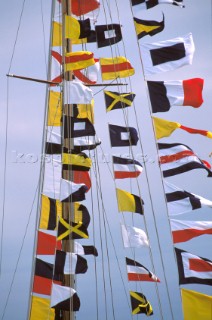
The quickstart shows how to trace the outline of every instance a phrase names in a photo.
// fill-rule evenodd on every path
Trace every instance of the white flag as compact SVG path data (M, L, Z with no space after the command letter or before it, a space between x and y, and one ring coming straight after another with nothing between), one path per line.
M141 229L134 227L122 225L122 234L124 245L124 247L132 247L137 248L143 246L149 246L149 241L148 241L146 233Z
M80 82L76 80L72 80L74 81L65 81L64 99L64 103L67 104L90 104L92 99L93 99L93 94L92 90L84 85Z

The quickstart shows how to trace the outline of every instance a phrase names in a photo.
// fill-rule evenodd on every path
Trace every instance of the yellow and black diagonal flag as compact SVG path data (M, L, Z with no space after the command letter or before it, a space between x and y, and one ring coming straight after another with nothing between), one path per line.
M138 292L130 291L130 297L131 301L132 313L133 315L137 314L144 313L148 316L149 316L153 315L153 311L152 307L149 302L143 294Z
M140 39L145 36L148 35L152 36L164 30L164 15L163 13L163 19L162 21L146 20L142 20L134 17L134 23L137 36L138 39Z
M109 91L104 91L105 101L106 107L106 111L108 112L112 110L125 108L131 106L133 101L135 97L135 94L131 92L129 93L121 93Z
M60 241L58 240L76 239L89 238L87 228L82 223L82 222L77 223L71 222L70 223L66 220L61 217L59 219L58 227L58 231L57 240Z

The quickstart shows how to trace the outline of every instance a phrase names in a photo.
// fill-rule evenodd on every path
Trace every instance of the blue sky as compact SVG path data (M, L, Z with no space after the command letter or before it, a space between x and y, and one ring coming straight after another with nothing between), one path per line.
M101 179L103 203L97 203L95 181L92 190L84 203L89 209L93 222L90 227L90 237L89 244L95 243L100 255L96 261L99 298L98 303L101 319L106 319L102 280L104 271L106 280L108 319L112 319L111 296L107 266L103 270L103 265L107 264L107 257L101 255L101 244L106 252L108 245L111 279L113 286L114 306L116 319L126 320L131 318L116 259L118 259L127 294L129 290L141 290L152 304L154 312L152 319L162 319L160 314L156 288L154 284L143 283L138 285L126 282L125 256L132 257L132 251L123 248L120 224L124 221L146 230L150 240L154 266L152 266L148 249L140 248L135 250L136 259L155 272L161 280L158 290L163 308L163 319L172 319L169 306L169 297L172 305L173 319L178 320L182 318L177 269L174 256L166 210L152 127L146 88L128 0L118 0L112 3L103 2L97 24L106 24L104 13L111 6L112 22L121 23L124 42L113 48L113 54L126 56L135 68L135 74L128 82L127 90L131 90L136 93L135 104L136 114L133 109L128 111L129 126L139 127L141 134L140 144L132 150L140 161L144 155L147 160L144 173L137 179L145 205L145 217L127 215L121 216L117 209L114 182L108 169L112 169L111 154L128 155L128 148L115 148L111 151L108 132L108 123L124 125L124 119L119 110L106 114L103 93L93 88L95 95L95 127L98 135L102 141L101 147L97 149ZM0 284L1 288L0 314L2 315L20 251L21 253L11 292L3 320L9 320L15 316L17 320L27 319L27 308L30 289L30 278L36 217L36 203L34 203L39 174L46 87L44 85L15 79L7 79L6 75L9 69L23 1L17 0L9 3L5 1L1 6L2 13L0 37L2 45L0 53L1 59L0 69L1 87L0 143L2 150L0 157L1 164L0 169L1 224L3 228L1 272ZM177 80L201 77L205 80L203 93L204 103L198 110L188 107L173 107L169 112L156 115L166 119L179 122L185 126L212 131L211 119L212 81L212 65L211 61L212 43L211 1L185 0L185 9L167 5L161 5L147 11L143 11L135 14L136 18L149 19L160 19L163 11L165 16L165 28L163 32L151 38L146 36L139 43L166 40L192 32L196 49L193 64L174 71L152 76L150 80ZM25 6L11 66L10 73L44 79L46 78L46 59L48 51L48 33L51 1L39 2L27 0ZM87 274L77 277L77 288L82 305L76 319L96 319L95 278L95 265L92 257L87 257L89 269ZM203 170L195 170L168 179L170 182L186 190L212 199L210 179ZM201 136L190 135L177 129L172 136L160 141L170 143L184 143L193 149L200 157L212 164L210 154L212 150L211 140ZM203 257L212 259L211 249L211 240L209 236L203 236L177 246ZM206 208L177 217L177 219L200 220L210 220L211 212ZM136 182L118 181L116 186L138 194L138 186ZM111 57L110 47L97 50L94 44L87 48L94 52L96 57ZM210 286L189 285L183 287L207 294L212 294ZM99 225L107 225L106 231L99 232ZM116 249L114 253L110 237L110 230ZM6 139L6 115L8 111L7 135ZM41 13L43 7L44 35ZM116 91L113 86L107 90ZM5 169L5 152L7 148ZM92 216L92 205L95 211ZM107 221L103 220L104 212ZM109 160L105 163L104 156ZM116 2L119 9L117 13ZM166 280L168 285L167 293Z

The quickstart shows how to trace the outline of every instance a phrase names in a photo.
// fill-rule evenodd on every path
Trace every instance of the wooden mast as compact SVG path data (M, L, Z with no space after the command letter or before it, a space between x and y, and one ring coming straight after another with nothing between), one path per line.
M72 44L70 39L66 39L65 34L65 15L71 15L71 0L62 0L62 52L63 70L62 74L63 74L62 109L62 114L64 119L64 115L71 116L72 114L72 105L68 105L65 111L64 106L64 80L71 81L72 79L72 71L67 72L65 65L65 54L72 51ZM63 218L69 221L74 221L74 207L73 203L63 203L62 208L62 214ZM72 240L70 235L70 239L62 241L62 247L64 251L69 252L74 252L74 240ZM64 285L74 289L75 287L75 279L74 275L64 275ZM66 140L63 135L62 140L62 149L66 148L69 150L73 150L73 145L72 140L70 135ZM70 311L63 311L63 315L62 320L74 320L75 316L74 317L73 307L74 306L70 305ZM67 180L72 180L73 173L70 171L66 171L62 173L63 178ZM70 128L68 128L68 132L71 132ZM70 265L72 262L70 260Z

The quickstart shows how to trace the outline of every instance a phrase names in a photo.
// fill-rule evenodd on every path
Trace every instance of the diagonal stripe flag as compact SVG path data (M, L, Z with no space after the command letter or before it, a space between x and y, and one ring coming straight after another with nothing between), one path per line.
M116 188L117 199L118 203L118 208L119 212L127 211L129 212L133 212L137 213L142 214L144 213L143 206L143 200L138 196L128 192L127 191Z
M104 91L105 102L106 106L106 112L108 112L117 109L122 109L131 106L133 101L135 97L135 94L131 92L129 93L123 93L108 91Z
M135 17L133 18L134 20L134 24L136 32L137 38L140 39L145 36L147 35L152 36L163 31L164 27L164 13L163 15L163 19L162 21L146 20L142 20Z
M73 239L89 238L87 229L82 223L82 222L77 223L71 222L70 223L66 220L61 217L59 218L58 229L58 233L57 240L68 239L70 238Z

